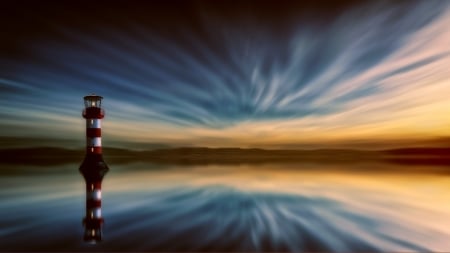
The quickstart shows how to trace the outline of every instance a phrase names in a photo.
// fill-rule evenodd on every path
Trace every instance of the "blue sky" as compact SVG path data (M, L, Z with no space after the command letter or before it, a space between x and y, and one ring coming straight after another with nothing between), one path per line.
M19 31L11 32L12 43L0 48L0 136L6 138L46 139L50 143L65 139L70 147L83 146L84 126L81 114L83 96L93 93L103 95L106 114L103 126L104 143L158 143L176 146L271 146L353 140L434 138L450 135L450 72L448 68L450 61L450 9L447 1L402 1L396 2L363 2L329 6L307 6L286 2L279 8L275 2L264 2L263 7L252 1L243 6L231 3L220 6L203 2L135 5L122 9L112 3L110 13L83 12L74 7L61 5L54 8L61 13L58 17L34 14L37 25L31 27L21 24L18 10L10 21ZM75 22L77 16L89 20L84 23ZM145 18L159 13L167 18ZM111 23L104 21L116 14ZM273 13L268 11L274 5Z

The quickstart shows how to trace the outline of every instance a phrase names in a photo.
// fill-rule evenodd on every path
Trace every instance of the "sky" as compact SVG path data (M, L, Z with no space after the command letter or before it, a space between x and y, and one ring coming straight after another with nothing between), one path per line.
M16 146L59 146L77 148L84 146L83 96L94 93L104 97L103 106L106 112L102 131L103 145L129 148L179 146L294 148L329 147L352 145L367 148L440 139L450 141L450 1L251 1L94 1L63 1L56 3L41 1L11 1L2 6L0 22L2 37L0 45L0 145L4 148Z

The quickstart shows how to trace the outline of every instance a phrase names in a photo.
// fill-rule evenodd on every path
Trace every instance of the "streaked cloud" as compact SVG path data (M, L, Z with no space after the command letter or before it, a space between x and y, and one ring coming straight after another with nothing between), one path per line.
M325 24L315 18L292 20L283 32L259 24L249 16L235 20L228 20L200 10L198 14L202 23L201 32L183 24L170 35L159 33L139 23L129 24L125 27L97 27L94 32L59 27L58 32L64 39L31 41L28 47L34 58L24 59L1 58L1 64L7 66L0 71L0 127L3 136L18 136L64 138L82 136L83 126L81 117L82 97L93 92L103 95L106 114L104 135L114 141L128 141L168 143L177 145L244 146L354 139L401 138L424 138L450 135L450 72L447 68L450 64L450 6L444 1L415 1L403 3L369 3L349 8Z

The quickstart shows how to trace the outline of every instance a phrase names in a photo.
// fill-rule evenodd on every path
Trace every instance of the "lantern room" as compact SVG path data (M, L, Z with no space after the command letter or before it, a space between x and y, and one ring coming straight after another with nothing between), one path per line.
M94 94L83 97L84 98L84 102L85 108L83 111L83 117L89 119L102 119L104 116L104 111L101 107L101 102L103 98L102 96L98 96Z
M102 96L98 96L93 94L91 95L85 96L84 99L85 108L92 107L102 108L101 107L101 102L103 98Z

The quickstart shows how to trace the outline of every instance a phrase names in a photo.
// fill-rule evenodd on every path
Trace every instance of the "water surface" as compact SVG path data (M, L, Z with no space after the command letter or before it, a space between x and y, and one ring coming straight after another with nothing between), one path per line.
M105 251L316 251L339 252L377 252L450 251L450 176L444 174L426 173L428 168L424 167L419 170L390 164L347 164L343 165L319 164L210 165L188 166L142 163L112 165L103 182L103 241L95 245L85 244L82 240L83 231L82 222L85 212L85 188L83 178L78 172L78 164L49 167L17 166L13 168L2 165L2 175L0 179L0 249L6 251Z

